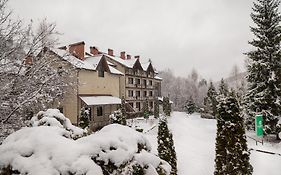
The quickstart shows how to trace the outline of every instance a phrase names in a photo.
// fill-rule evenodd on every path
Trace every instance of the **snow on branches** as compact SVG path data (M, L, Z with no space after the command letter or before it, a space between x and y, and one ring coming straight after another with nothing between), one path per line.
M69 137L69 132L74 133L82 133L82 129L78 130L78 128L74 126L61 114L57 110L51 109L44 112L40 112L33 118L31 122L34 127L26 127L8 136L0 147L0 173L15 173L35 175L60 174L93 174L97 175L110 174L114 175L121 174L134 174L139 173L155 175L160 174L166 175L170 174L171 167L168 163L151 153L151 147L148 141L143 134L136 131L126 126L116 124L108 125L98 132L75 140Z

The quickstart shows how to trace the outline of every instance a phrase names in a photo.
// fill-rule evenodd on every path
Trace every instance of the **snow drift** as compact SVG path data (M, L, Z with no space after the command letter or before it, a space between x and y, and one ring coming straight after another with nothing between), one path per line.
M105 127L97 133L74 140L69 135L69 127L64 127L63 122L58 122L64 120L63 115L58 116L56 111L49 110L47 113L41 113L32 119L33 127L26 127L8 136L0 147L0 171L10 174L17 173L33 175L80 174L93 174L97 175L108 174L131 174L142 171L146 174L152 175L161 173L165 174L169 174L170 170L170 165L155 155L151 153L151 147L148 141L142 133L137 132L129 127L116 124L113 124ZM75 132L80 129L72 125L69 125ZM54 121L55 117L60 117L59 121Z

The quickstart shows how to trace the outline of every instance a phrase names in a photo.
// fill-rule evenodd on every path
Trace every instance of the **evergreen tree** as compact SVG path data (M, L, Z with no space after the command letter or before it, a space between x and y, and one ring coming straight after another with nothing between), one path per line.
M148 99L146 99L143 104L143 115L145 119L148 119L149 115L148 103Z
M121 111L122 115L120 120L120 124L125 125L126 125L126 117L127 119L126 107L125 98L126 97L122 96L121 103Z
M171 171L171 175L176 175L177 173L177 161L175 149L174 145L173 136L171 132L169 131L167 123L167 119L166 116L162 116L159 118L158 133L158 138L157 136L158 142L158 156L162 159L166 161L170 164L172 168Z
M159 101L157 97L156 97L154 101L154 117L157 118L159 117Z
M260 112L264 114L265 134L275 133L278 137L278 129L276 126L281 115L281 106L280 102L281 94L281 54L280 50L281 32L280 26L281 16L277 7L280 5L280 0L257 0L253 5L253 11L250 16L257 27L251 27L251 31L256 38L249 42L255 49L247 53L249 65L247 65L248 73L247 81L249 82L248 91L245 97L246 110L247 114L247 123L254 129L254 119L256 112Z
M249 175L253 173L253 169L249 162L249 158L250 154L248 150L243 118L240 114L239 105L234 92L233 90L228 96L222 95L218 96L218 102L219 100L217 111L218 109L217 118L217 126L216 149L215 170L214 175L222 175L227 174L232 175Z
M191 114L195 112L196 110L196 106L192 97L192 95L189 100L187 100L185 107L184 107L186 112L189 114Z
M207 92L207 96L204 100L205 110L205 112L209 113L214 116L216 115L216 110L217 112L216 108L217 102L216 98L218 94L217 93L215 88L212 82L210 82L210 84L209 88Z
M166 116L170 116L171 114L171 106L170 102L169 97L163 97L163 111Z
M80 115L79 126L84 129L85 128L89 126L90 120L90 108L84 107L82 109L81 107Z
M220 82L219 89L219 94L227 95L228 93L228 86L225 82L223 78L222 78Z
M127 124L126 121L126 108L125 99L123 96L121 99L121 108L119 110L115 111L110 115L111 123L117 123L122 125L126 125Z

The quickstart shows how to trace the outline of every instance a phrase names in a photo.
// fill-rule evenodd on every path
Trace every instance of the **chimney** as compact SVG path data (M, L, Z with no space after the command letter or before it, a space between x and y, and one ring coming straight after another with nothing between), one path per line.
M127 60L130 60L131 59L131 55L127 55Z
M99 51L97 47L93 46L91 46L90 49L90 53L94 55L98 55L99 53Z
M85 44L82 40L82 42L80 42L72 44L69 45L69 52L78 58L82 60L84 60L85 57L84 56L85 52L84 54L84 48Z
M28 65L32 65L33 63L33 59L31 55L29 55L25 58L24 63Z
M124 60L126 59L125 52L125 51L121 52L120 53L120 58Z
M134 57L136 58L134 59L139 59L141 57L138 55Z
M108 51L108 55L113 56L114 51L113 50L109 48Z

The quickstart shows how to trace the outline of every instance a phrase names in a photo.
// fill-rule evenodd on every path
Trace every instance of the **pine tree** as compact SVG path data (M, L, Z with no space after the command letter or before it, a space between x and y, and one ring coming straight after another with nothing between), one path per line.
M166 116L170 116L171 114L171 106L170 102L169 97L163 97L163 111Z
M251 27L251 31L256 38L248 43L253 46L254 50L247 53L249 61L247 67L249 75L248 74L247 80L249 83L248 91L245 97L246 110L247 114L247 122L253 129L254 125L254 119L256 112L260 112L264 114L265 134L275 133L278 137L278 131L276 127L278 121L281 115L281 87L281 55L280 50L281 32L280 27L281 16L277 7L280 5L280 0L258 0L254 4L253 11L250 16L257 27Z
M155 98L154 103L154 117L157 118L159 117L159 102L158 98Z
M171 132L169 131L167 123L167 119L166 116L162 116L159 118L158 133L158 138L157 136L158 142L158 156L162 159L166 161L170 164L172 168L171 171L171 175L176 175L177 173L177 161L175 149L174 145L173 136Z
M191 95L188 101L187 99L187 101L185 107L184 107L186 112L189 114L191 114L195 112L196 110L196 106L192 97Z
M149 115L148 103L148 99L146 99L143 104L143 115L145 119L148 119Z
M214 116L216 115L216 110L217 112L216 108L217 102L216 98L218 94L217 93L215 88L212 82L210 82L210 84L209 88L207 92L207 96L204 100L205 110L205 112L209 113Z
M219 94L227 95L228 93L228 86L225 82L223 78L222 78L220 82L219 89Z
M82 109L81 107L80 115L79 126L84 129L84 128L89 127L90 119L90 108L84 107Z
M214 175L218 175L230 174L237 175L249 175L253 173L253 169L249 162L249 158L250 154L248 150L243 118L240 113L239 105L233 90L229 95L226 96L222 94L218 98L219 104L218 102L217 125L216 150L215 169Z
M121 112L122 116L121 114L119 121L120 119L120 123L118 124L126 125L127 124L126 121L127 116L126 111L125 100L124 96L122 96L121 103Z

